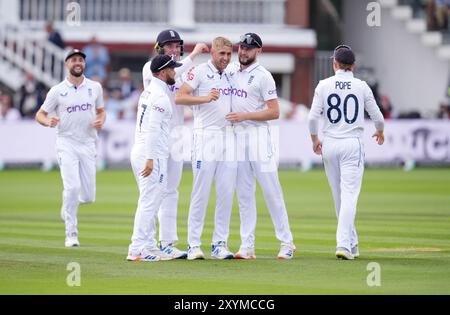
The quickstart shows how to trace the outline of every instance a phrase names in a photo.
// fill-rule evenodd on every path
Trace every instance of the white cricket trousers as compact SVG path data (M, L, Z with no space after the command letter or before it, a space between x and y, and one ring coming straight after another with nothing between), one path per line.
M240 222L241 247L254 248L255 244L255 229L257 220L256 199L255 195L256 191L256 179L262 190L275 230L276 238L283 243L293 243L293 237L291 232L283 194L278 175L278 165L275 154L276 148L271 138L270 131L267 127L258 127L258 133L248 132L235 134L237 138L238 156L241 155L239 151L245 150L245 157L244 161L239 160L237 172L238 174L236 189L239 204ZM252 144L258 143L256 147Z
M61 137L57 137L56 144L56 149L60 172L63 183L62 211L64 215L65 227L66 236L74 236L78 235L77 222L77 215L79 204L91 203L95 201L96 189L96 146L94 142L86 144L72 139Z
M336 236L337 247L342 247L351 250L351 248L358 244L358 239L354 223L356 214L357 202L361 188L364 170L364 148L360 138L345 138L341 139L329 137L325 137L323 141L322 153L325 170L332 192L334 200L334 204L338 221Z
M170 243L174 242L178 240L177 227L177 214L179 194L178 190L183 170L183 160L170 155L167 162L167 185L165 194L158 212L159 226L159 240Z
M222 131L194 131L192 159L193 179L193 185L188 217L188 245L192 247L201 245L201 237L213 179L215 179L216 201L214 223L214 230L212 243L216 243L220 241L228 242L230 220L236 181L237 163L234 159L227 161L225 145L226 141L226 134ZM227 135L233 136L232 132Z
M143 177L139 174L144 168L146 160L143 147L139 147L135 146L132 150L131 155L131 163L133 172L139 188L139 197L135 216L134 227L129 251L136 252L141 252L144 248L153 249L157 249L156 232L156 225L157 215L163 199L167 183L167 159L153 159L153 172L147 177Z

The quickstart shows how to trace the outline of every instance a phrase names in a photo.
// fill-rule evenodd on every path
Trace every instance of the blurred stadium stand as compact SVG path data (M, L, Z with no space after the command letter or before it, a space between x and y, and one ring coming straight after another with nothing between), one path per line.
M197 42L209 43L215 36L223 35L237 42L241 34L251 31L259 33L264 41L264 51L259 61L272 72L277 83L283 118L290 123L304 123L316 84L320 80L333 74L330 59L334 47L343 41L356 51L358 67L356 75L369 83L386 118L450 118L450 43L448 13L445 27L437 22L433 5L436 0L380 0L376 2L356 0L106 0L0 0L0 93L13 95L13 106L22 110L23 93L29 86L25 78L31 77L48 88L57 83L65 76L62 61L66 52L46 39L45 24L51 20L68 47L83 48L95 37L109 52L108 78L104 83L106 100L113 102L121 101L128 114L118 115L119 119L133 118L141 84L141 67L153 53L154 40L161 30L171 28L179 30L185 42L185 52L189 52ZM118 93L119 69L129 69L136 91L130 98L123 100ZM368 4L380 4L381 26L368 27ZM210 57L206 54L197 59L196 63L204 62ZM79 26L74 19L79 14Z

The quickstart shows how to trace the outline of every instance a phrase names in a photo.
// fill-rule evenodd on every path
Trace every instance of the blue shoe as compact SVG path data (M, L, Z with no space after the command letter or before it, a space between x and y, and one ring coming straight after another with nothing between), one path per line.
M234 258L234 254L228 250L227 245L226 247L226 242L222 241L220 241L212 245L212 251L211 256L213 259L217 259L221 260L226 259L232 259Z
M141 252L134 252L130 251L127 257L127 261L132 261L137 262L141 261L146 262L150 262L161 261L160 252L158 249L145 249Z
M280 247L280 250L278 256L277 254L277 259L292 259L296 250L296 248L294 244L292 243L282 243Z
M185 251L182 251L177 248L172 244L174 243L170 243L165 246L164 247L160 241L159 247L160 249L164 254L163 256L171 257L171 259L186 259L188 255L189 254ZM165 259L168 260L170 259Z

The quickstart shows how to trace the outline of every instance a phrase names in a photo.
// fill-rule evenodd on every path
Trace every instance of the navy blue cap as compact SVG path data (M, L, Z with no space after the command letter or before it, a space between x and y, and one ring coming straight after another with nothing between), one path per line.
M170 29L166 30L164 30L159 33L156 40L157 45L161 47L165 44L171 42L180 42L181 45L183 45L183 41L180 36L178 32L174 30Z
M349 65L353 65L355 62L355 56L350 46L344 45L341 45L337 46L332 57L333 58L338 62L342 64Z
M262 48L263 44L261 39L257 34L253 33L246 33L240 37L240 40L238 44L244 46L248 48Z
M156 73L170 67L173 68L182 66L182 64L175 61L171 56L158 54L151 61L150 70L151 68L152 73Z
M70 58L75 55L79 55L83 57L84 60L86 57L86 56L81 50L75 49L73 49L69 51L65 58L65 62L66 61Z

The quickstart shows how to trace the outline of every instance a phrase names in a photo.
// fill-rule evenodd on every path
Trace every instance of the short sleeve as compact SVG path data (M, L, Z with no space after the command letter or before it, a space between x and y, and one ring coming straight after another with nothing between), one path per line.
M42 109L47 112L47 113L56 111L56 109L58 105L58 93L56 88L54 87L52 87L49 91L41 108Z
M262 97L264 101L268 101L277 98L277 94L276 85L272 75L268 72L265 77L261 80L261 91Z
M97 87L98 91L96 101L96 108L98 109L100 108L104 108L103 87L102 89L101 83L100 85L98 82Z
M200 84L200 68L198 67L193 67L187 72L186 77L184 83L188 84L193 90L197 89Z

